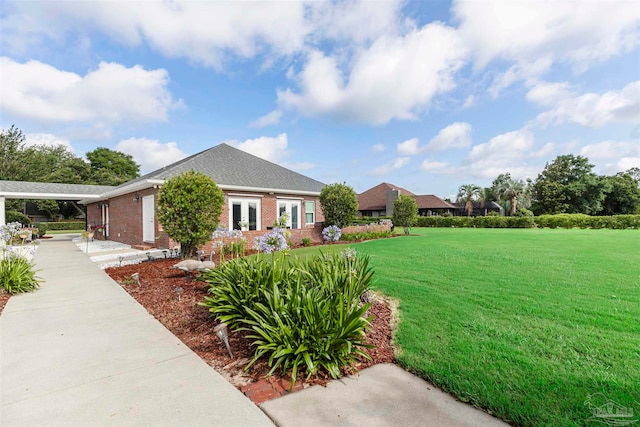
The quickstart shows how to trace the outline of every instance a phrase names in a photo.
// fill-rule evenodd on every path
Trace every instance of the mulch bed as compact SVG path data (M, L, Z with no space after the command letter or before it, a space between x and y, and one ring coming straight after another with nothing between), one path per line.
M198 304L208 294L206 283L187 277L183 271L171 268L179 259L164 259L145 262L140 264L109 268L104 270L115 280L151 314L207 363L258 404L288 393L290 389L290 378L282 375L281 371L276 371L271 377L267 377L269 369L266 360L257 361L247 372L244 368L251 361L253 353L248 339L241 333L229 331L229 341L233 357L231 359L225 347L214 334L213 330L217 323L210 315L207 309ZM343 373L350 374L378 363L390 363L395 359L392 344L392 310L386 302L376 299L368 312L375 317L372 323L372 328L367 333L368 342L375 347L366 350L373 360L361 360ZM314 384L326 384L330 379L327 375L322 373L307 380L297 381L292 390L296 391ZM139 273L140 285L135 284L131 279L132 273ZM183 289L179 301L176 291L178 287Z
M2 289L0 289L0 314L1 314L6 304L11 296L6 290Z

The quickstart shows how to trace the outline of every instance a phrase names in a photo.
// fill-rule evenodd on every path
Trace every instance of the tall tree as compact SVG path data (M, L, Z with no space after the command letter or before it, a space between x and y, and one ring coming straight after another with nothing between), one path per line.
M497 183L496 191L500 200L508 200L509 208L509 215L512 215L516 212L519 198L522 198L526 193L526 187L524 181L510 178Z
M0 132L0 180L14 180L18 181L27 180L30 175L28 165L26 161L28 157L27 154L26 138L22 131L13 125L10 129Z
M415 221L418 214L418 210L416 201L413 197L406 195L400 195L394 204L393 218L392 219L394 225L403 227L405 235L408 235L411 227Z
M480 186L473 184L466 184L459 187L457 198L457 203L464 203L466 212L467 211L467 216L471 216L473 209L473 203L482 200L482 194L483 190Z
M633 177L634 170L631 169L624 172L620 172L614 176L606 176L600 178L608 183L608 190L606 193L601 214L605 215L628 214L640 213L640 194L639 181Z
M536 214L581 213L593 215L598 213L602 209L607 183L599 178L592 172L593 166L586 157L570 155L560 155L552 163L548 163L539 175L533 185L533 192L534 200L533 209Z
M140 166L134 161L132 156L118 151L100 147L85 154L90 163L93 174L94 180L103 185L119 185L136 178L140 175Z

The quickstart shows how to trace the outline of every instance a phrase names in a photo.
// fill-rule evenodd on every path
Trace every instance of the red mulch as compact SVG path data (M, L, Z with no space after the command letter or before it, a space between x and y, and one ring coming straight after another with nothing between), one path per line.
M6 304L11 296L6 290L2 289L0 289L0 314L1 314Z
M207 294L206 284L200 281L188 279L183 271L170 268L180 259L166 259L106 269L105 271L167 328L206 362L258 404L287 393L289 389L290 377L283 376L281 371L276 371L272 377L267 378L269 368L266 360L257 361L247 372L244 368L250 362L253 353L248 339L241 333L229 331L229 342L234 358L230 358L225 347L214 334L213 329L216 323L206 308L198 305ZM366 350L373 360L363 360L343 372L349 374L376 364L393 362L394 356L392 345L391 309L385 302L375 301L369 311L375 317L372 323L372 328L367 333L368 341L375 346ZM329 379L328 374L321 374L295 384L293 392L313 384L326 384ZM140 285L134 284L130 276L135 272L139 273ZM175 289L179 287L184 288L179 301Z

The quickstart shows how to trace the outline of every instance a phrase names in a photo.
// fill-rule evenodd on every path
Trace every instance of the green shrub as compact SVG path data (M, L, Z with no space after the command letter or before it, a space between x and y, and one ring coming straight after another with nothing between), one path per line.
M539 228L590 228L599 229L603 228L616 229L636 229L640 228L640 215L625 215L603 216L591 216L583 214L557 214L553 215L541 215L535 218L535 222Z
M302 246L306 247L311 245L311 239L307 237L303 238L302 237L301 242Z
M279 368L286 372L291 370L292 384L300 372L306 371L308 377L323 369L334 378L341 376L341 367L348 366L361 357L368 357L361 348L367 347L365 333L370 319L364 317L370 304L360 305L360 298L370 285L373 272L368 265L368 257L359 257L345 252L330 256L321 254L314 257L286 262L282 257L254 257L237 259L205 274L204 279L210 285L209 293L213 295L205 298L203 304L221 322L227 323L231 329L246 331L255 349L254 356L247 369L261 357L267 357L272 373Z
M526 208L518 208L514 213L512 216L515 217L533 217L534 215L534 213L530 210Z
M0 262L0 286L6 290L9 294L15 294L33 291L39 287L39 280L35 275L31 263L24 258L19 256L13 256L5 252L4 257Z
M67 221L63 222L47 222L48 231L72 230L84 230L86 225L85 222L75 221Z
M42 237L46 235L46 233L48 230L48 223L44 222L42 222L37 224L38 233L38 237Z
M341 234L340 241L353 241L372 240L382 238L388 238L392 236L392 233L389 229L388 231L374 232L372 231L368 232L346 233Z
M7 211L5 214L5 221L7 224L10 223L17 222L23 225L24 226L30 225L31 221L28 216L20 212L16 211Z

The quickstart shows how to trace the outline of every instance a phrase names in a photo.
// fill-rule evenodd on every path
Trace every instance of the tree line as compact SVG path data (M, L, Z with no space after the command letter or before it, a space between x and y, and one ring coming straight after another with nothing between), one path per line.
M535 180L522 180L514 179L509 172L498 175L493 181L491 187L484 188L474 184L464 184L459 189L456 202L465 205L466 212L470 215L476 202L497 202L511 215L534 215L569 213L578 213L592 215L640 214L640 168L635 167L613 175L598 175L593 172L594 165L586 157L569 154L559 156L542 170Z
M86 159L77 156L62 145L53 146L41 145L29 145L23 132L15 126L0 132L0 180L43 182L70 184L89 184L117 186L140 176L140 167L131 156L108 148L100 147L86 153ZM60 214L66 217L77 215L79 207L73 202L46 200L34 200L39 210L46 213L51 217ZM25 200L6 200L6 210L23 211Z

